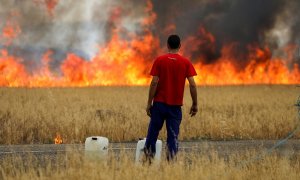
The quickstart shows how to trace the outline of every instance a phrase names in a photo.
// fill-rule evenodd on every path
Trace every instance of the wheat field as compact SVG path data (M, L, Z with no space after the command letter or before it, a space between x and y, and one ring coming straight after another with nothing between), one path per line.
M136 165L130 157L124 153L118 157L114 156L110 156L107 162L98 162L85 160L83 154L75 153L69 154L65 157L58 157L56 161L45 158L42 163L33 157L29 157L25 160L19 157L10 157L0 161L0 179L52 179L70 179L74 180L81 179L118 179L122 180L143 179L164 179L168 180L190 179L228 179L232 180L247 179L299 179L300 175L300 166L298 158L281 157L274 155L267 156L260 160L245 164L247 160L253 158L258 152L248 152L243 155L235 155L228 159L224 159L213 153L198 155L184 154L180 153L176 162L169 163L165 161L155 165Z
M107 136L112 141L116 142L127 141L134 141L141 137L145 137L149 120L145 112L148 93L148 87L88 87L84 88L0 88L0 144L19 144L52 143L56 134L61 134L64 143L83 143L86 137L93 135ZM188 87L186 87L183 109L183 118L180 133L179 140L192 140L203 139L222 140L245 139L276 139L284 137L297 125L298 119L297 109L294 105L300 93L300 88L292 85L286 86L256 85L258 86L202 86L198 88L199 113L193 118L189 117L188 113L191 103ZM164 129L160 135L161 140L166 138L166 132ZM300 138L299 132L294 138Z

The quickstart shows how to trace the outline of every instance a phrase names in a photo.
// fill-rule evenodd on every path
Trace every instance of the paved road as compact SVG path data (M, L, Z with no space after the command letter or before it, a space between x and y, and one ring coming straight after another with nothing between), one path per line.
M13 167L27 167L29 163L27 162L34 162L33 164L38 168L44 167L45 168L49 167L49 162L51 163L51 167L58 168L62 168L67 167L70 155L74 154L83 157L84 153L84 144L63 144L59 145L51 144L43 144L39 145L36 144L32 145L22 145L0 146L0 163L5 162L13 163ZM241 166L260 159L277 141L267 140L249 140L245 141L200 141L180 142L179 150L181 154L185 153L189 156L185 156L186 163L192 163L192 159L190 157L201 155L211 157L212 152L217 153L219 157L224 158L224 160L228 160L236 155L240 154L244 155L248 151L255 151L256 153L243 161L237 166ZM300 140L289 140L287 143L275 149L272 153L277 155L286 157L292 159L296 159L300 157ZM125 153L128 157L134 161L136 142L132 142L128 143L110 143L109 148L109 155L113 155L114 157L118 158L121 152ZM163 148L162 157L162 159L165 159L165 153ZM166 146L163 142L163 147ZM81 162L82 160L85 158L81 158ZM15 161L16 158L19 161Z
M222 156L227 156L232 154L236 154L254 150L261 151L262 153L266 153L268 149L272 147L277 141L273 140L245 140L241 141L188 141L180 142L179 149L180 152L195 153L208 153L215 152ZM36 144L32 145L14 145L0 146L0 159L9 156L32 154L35 156L55 156L58 154L65 154L71 152L84 152L84 144L63 144L59 145L51 144ZM289 140L287 143L275 149L274 152L283 155L291 155L300 154L300 140ZM129 143L110 143L109 148L109 153L118 153L122 151L130 153L134 156L136 142L131 142ZM165 144L162 145L165 147Z

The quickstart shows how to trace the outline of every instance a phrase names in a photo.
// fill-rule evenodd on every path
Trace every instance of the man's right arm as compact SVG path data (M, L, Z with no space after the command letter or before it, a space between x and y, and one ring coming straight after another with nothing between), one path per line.
M198 111L197 93L197 87L195 82L193 76L189 77L188 78L190 90L190 92L192 99L193 102L191 107L189 115L190 114L192 116L196 115L196 114Z

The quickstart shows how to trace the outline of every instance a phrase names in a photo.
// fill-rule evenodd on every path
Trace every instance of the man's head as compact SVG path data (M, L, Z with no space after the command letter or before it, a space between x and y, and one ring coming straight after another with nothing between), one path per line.
M168 38L168 42L167 40L169 50L177 50L179 49L181 45L180 41L180 37L177 35L170 35Z

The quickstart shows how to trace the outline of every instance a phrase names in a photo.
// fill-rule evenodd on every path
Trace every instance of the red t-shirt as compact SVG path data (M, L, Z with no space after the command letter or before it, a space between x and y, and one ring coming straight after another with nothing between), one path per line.
M173 54L169 53L159 57L155 60L150 73L153 76L158 76L159 80L156 93L154 99L155 102L161 102L165 103L169 105L183 105L183 97L186 78L197 75L197 74L191 62L187 59L183 57L178 54Z

